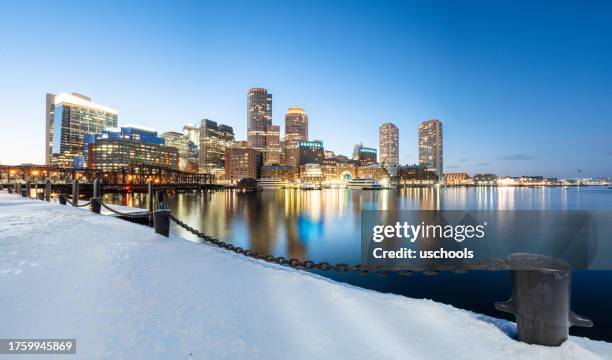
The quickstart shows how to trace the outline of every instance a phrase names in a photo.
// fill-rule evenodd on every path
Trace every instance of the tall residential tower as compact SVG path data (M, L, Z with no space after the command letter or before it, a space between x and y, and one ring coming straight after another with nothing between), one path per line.
M433 119L421 123L418 128L419 132L419 164L424 166L428 169L434 171L440 180L442 180L443 174L443 145L442 124L438 119Z
M391 123L386 123L381 125L379 129L379 145L380 157L379 162L383 164L392 165L399 165L399 129L395 124Z
M308 117L303 109L299 107L289 108L285 116L285 141L284 146L285 160L286 164L294 167L298 165L298 144L303 141L308 141Z

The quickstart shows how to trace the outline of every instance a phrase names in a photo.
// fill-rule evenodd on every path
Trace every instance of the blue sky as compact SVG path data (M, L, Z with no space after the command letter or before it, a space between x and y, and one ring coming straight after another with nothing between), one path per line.
M15 2L0 2L0 162L7 164L44 161L44 94L77 91L120 111L120 123L138 123L161 131L180 130L185 123L196 123L204 117L233 126L239 138L246 138L246 94L249 87L266 87L273 95L273 123L284 126L284 113L292 105L304 107L310 117L310 136L337 153L349 154L355 142L378 147L378 125L391 121L400 127L400 162L417 162L417 124L435 117L444 123L445 171L492 172L502 175L576 176L579 168L585 176L612 176L612 3L603 1L472 2L446 1L364 2L317 1L171 2Z

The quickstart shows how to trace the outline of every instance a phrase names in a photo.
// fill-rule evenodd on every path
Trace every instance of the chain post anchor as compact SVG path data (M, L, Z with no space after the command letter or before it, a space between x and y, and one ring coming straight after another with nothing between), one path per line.
M169 218L170 210L168 209L159 209L153 212L153 220L155 233L160 234L167 237L169 236L170 224L170 216Z
M90 199L91 211L91 212L96 214L100 214L101 210L101 206L100 199L95 197Z
M508 256L509 261L512 271L512 297L509 301L495 303L495 309L515 315L517 324L519 340L526 343L548 346L559 346L569 337L569 326L593 327L593 323L590 319L577 315L570 310L570 297L571 269L570 265L559 259L541 255L519 253Z

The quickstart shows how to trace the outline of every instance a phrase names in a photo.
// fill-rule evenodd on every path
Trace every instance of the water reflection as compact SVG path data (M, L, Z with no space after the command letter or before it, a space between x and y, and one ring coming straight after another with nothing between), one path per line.
M283 190L252 193L220 192L205 193L193 192L170 194L167 198L168 206L176 216L205 233L236 245L262 253L317 260L358 262L360 249L360 220L361 210L386 210L391 211L420 209L425 210L483 210L606 209L612 209L612 192L599 188L547 188L479 187L475 188L405 188L397 190L367 191L328 189L319 191ZM146 207L146 194L107 194L107 201L135 207ZM174 227L174 231L189 239L196 240L193 235ZM510 219L499 218L501 223Z

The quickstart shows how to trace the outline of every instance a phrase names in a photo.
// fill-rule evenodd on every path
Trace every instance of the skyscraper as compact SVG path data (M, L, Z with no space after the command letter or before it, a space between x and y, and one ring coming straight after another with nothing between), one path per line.
M269 125L266 127L265 140L266 145L263 154L263 161L264 165L279 165L281 161L281 154L280 131L280 127L275 125Z
M232 146L234 139L234 133L232 127L222 124L218 124L214 121L207 119L202 119L199 131L199 161L200 171L211 173L213 169L223 168L224 166L226 148Z
M284 151L286 164L292 166L297 166L297 146L302 141L308 141L308 117L302 108L295 106L291 108L289 108L285 116L285 136Z
M47 148L46 154L48 163L58 164L64 166L71 167L75 158L82 155L84 150L84 135L90 133L96 133L108 128L117 126L118 112L108 107L94 103L91 98L75 93L63 93L56 96L52 94L46 94L46 129L45 144Z
M186 135L176 132L169 131L171 132L164 132L161 136L164 140L166 146L176 148L178 152L178 169L182 171L186 171L190 170L190 166L189 162L190 158L190 147L191 141Z
M379 129L379 143L380 157L379 162L383 164L392 165L399 165L399 130L397 126L392 123L386 123L381 125Z
M424 166L428 169L434 171L441 181L442 180L443 172L443 145L442 124L437 118L420 123L419 128L419 164Z
M272 124L272 94L268 94L267 90L262 88L252 88L248 90L247 113L247 138L249 146L263 152L266 146L266 136L267 126Z

